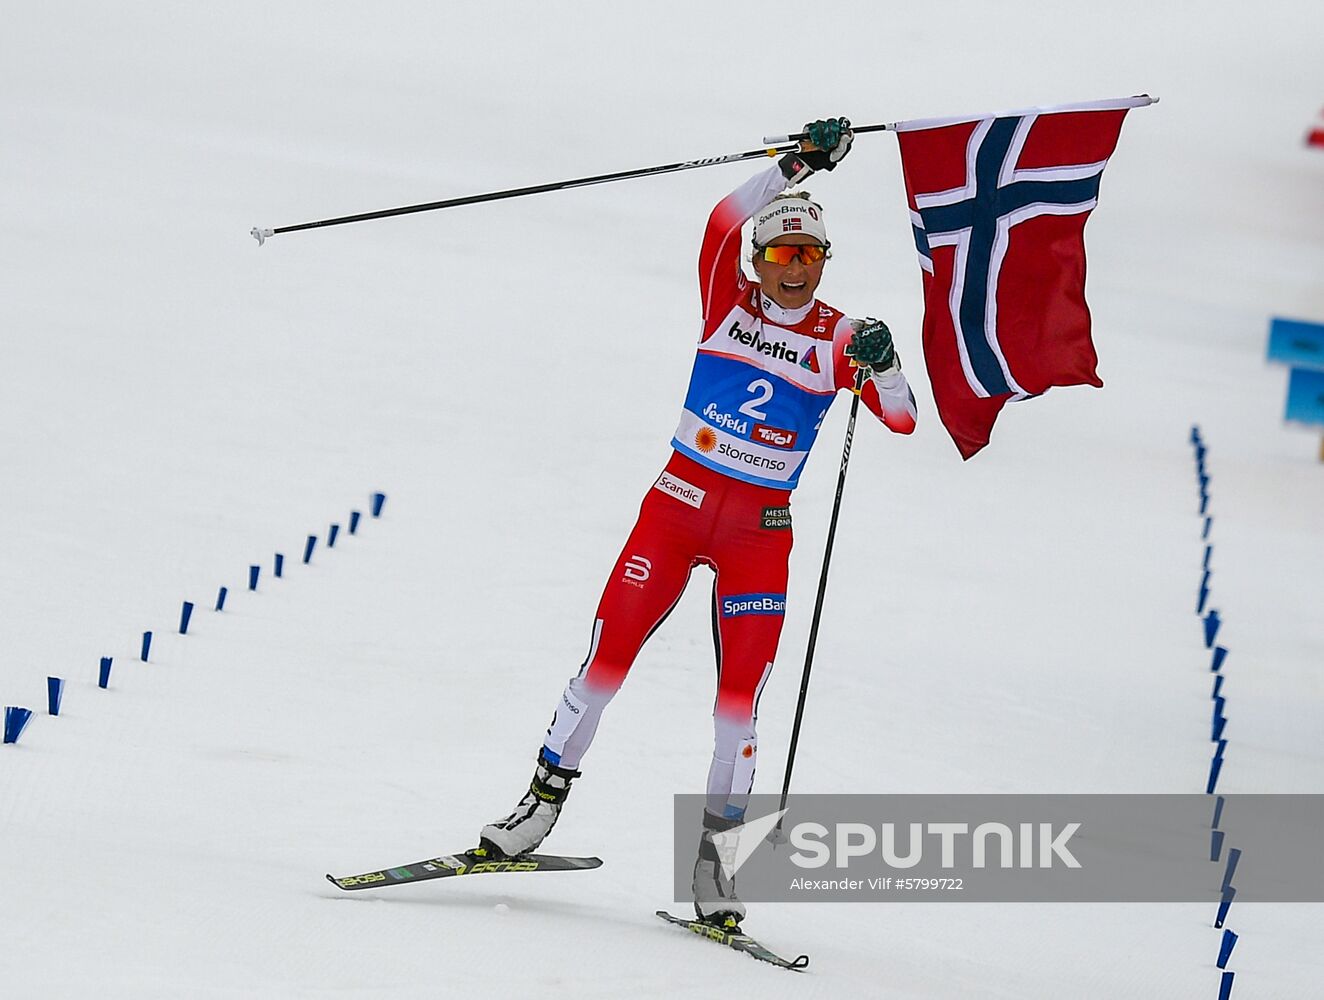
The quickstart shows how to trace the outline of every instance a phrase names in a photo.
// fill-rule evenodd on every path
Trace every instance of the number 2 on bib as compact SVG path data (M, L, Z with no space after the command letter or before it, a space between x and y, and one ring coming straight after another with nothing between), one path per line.
M774 392L774 385L766 379L756 379L747 386L747 391L756 395L751 399L739 407L739 412L758 420L767 420L767 413L759 408L770 401Z

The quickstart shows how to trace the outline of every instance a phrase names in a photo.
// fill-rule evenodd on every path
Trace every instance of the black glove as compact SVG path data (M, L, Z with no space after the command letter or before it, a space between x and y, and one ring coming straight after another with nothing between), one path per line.
M797 184L814 172L820 170L831 171L849 152L853 138L849 120L843 117L816 121L803 126L809 138L801 141L801 151L786 154L780 162L781 170L792 184Z
M852 359L857 366L867 368L872 375L890 374L900 370L900 363L895 350L891 333L886 324L879 320L868 318L852 323L855 331L850 342L845 349L846 356Z

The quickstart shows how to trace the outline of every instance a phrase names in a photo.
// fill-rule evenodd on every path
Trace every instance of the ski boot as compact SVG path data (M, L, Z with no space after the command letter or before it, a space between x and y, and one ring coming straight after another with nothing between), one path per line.
M572 780L581 774L577 771L561 767L548 760L545 750L539 754L537 767L529 788L512 813L503 819L483 827L480 836L480 850L485 850L492 856L513 857L531 852L539 846L555 825L568 794Z
M736 837L725 836L726 832L742 824L742 820L720 818L705 811L692 884L695 912L700 921L730 932L739 932L739 925L746 915L746 908L736 894L734 872L728 873L735 862Z

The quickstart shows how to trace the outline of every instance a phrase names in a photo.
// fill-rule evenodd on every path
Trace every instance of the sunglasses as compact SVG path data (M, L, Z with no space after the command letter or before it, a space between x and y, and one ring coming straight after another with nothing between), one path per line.
M805 266L811 265L828 258L828 246L810 244L808 245L783 245L760 247L755 247L755 257L780 266L786 266L798 257Z

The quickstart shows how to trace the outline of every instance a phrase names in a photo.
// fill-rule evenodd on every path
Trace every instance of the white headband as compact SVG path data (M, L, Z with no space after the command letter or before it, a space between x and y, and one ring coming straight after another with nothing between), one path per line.
M767 246L775 239L782 236L803 234L812 237L824 245L828 245L821 206L804 198L790 197L776 199L756 214L754 220L753 241L756 246Z

